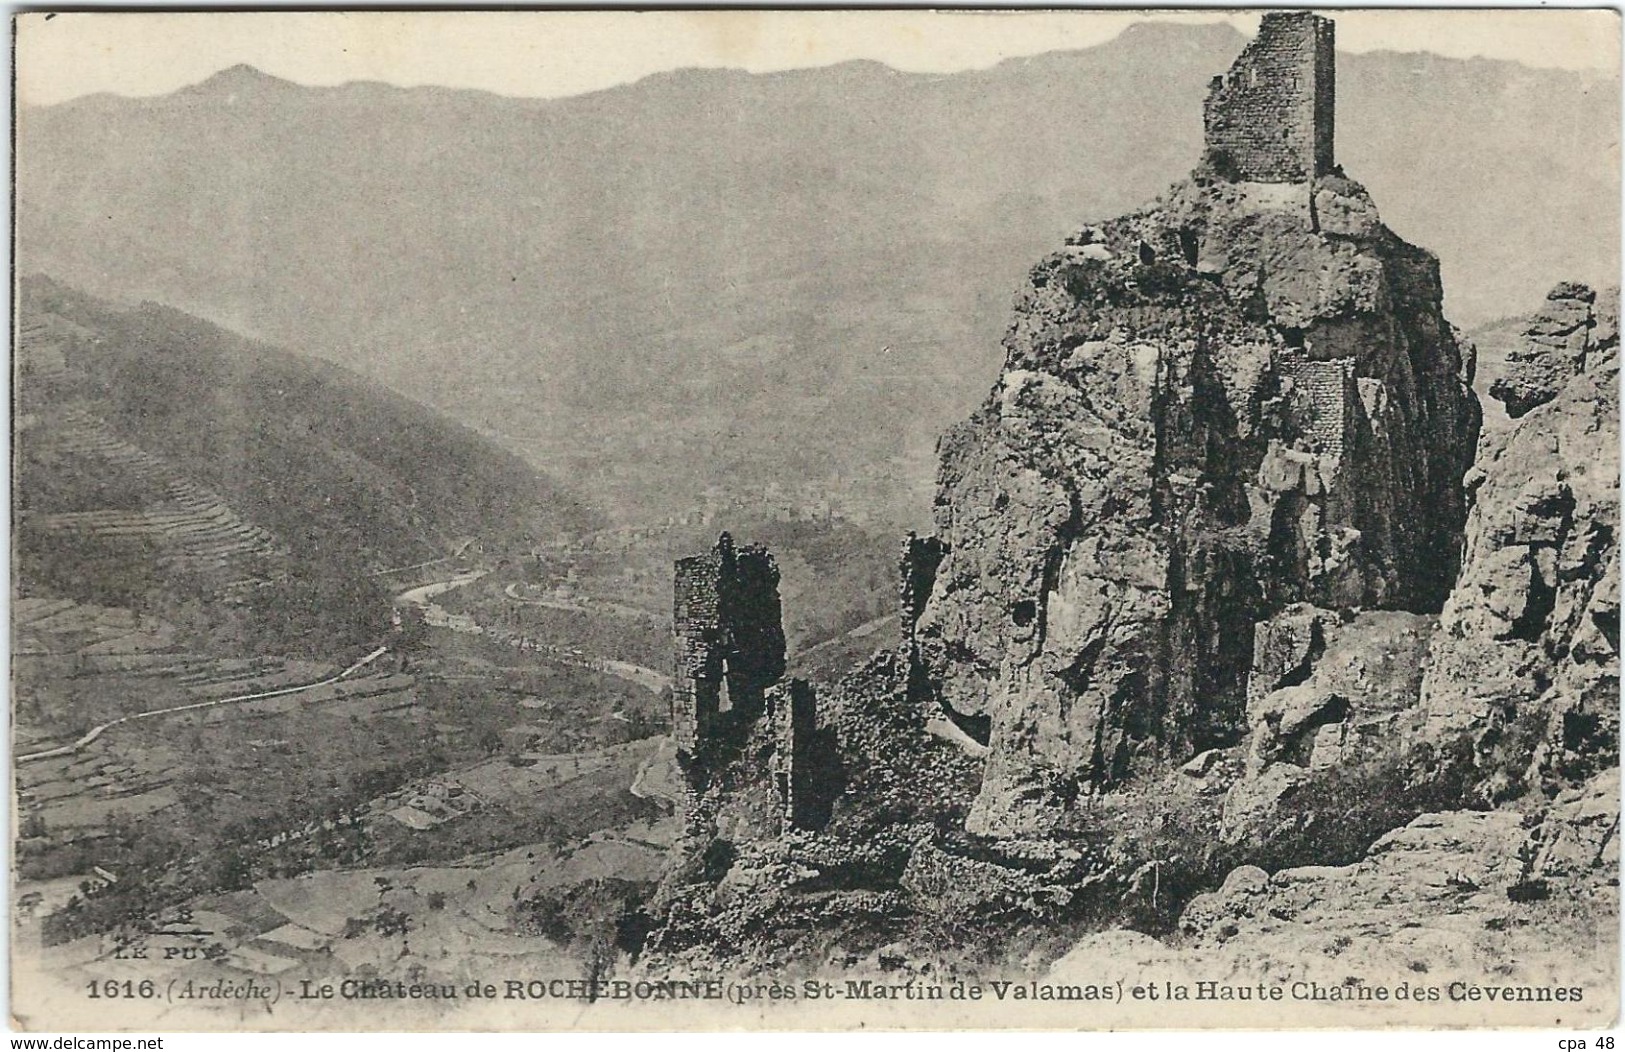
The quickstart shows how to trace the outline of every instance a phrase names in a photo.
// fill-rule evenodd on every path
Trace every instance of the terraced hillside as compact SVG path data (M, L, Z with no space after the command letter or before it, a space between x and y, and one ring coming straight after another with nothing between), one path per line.
M324 570L337 555L372 570L443 556L475 538L488 550L554 539L600 525L583 502L472 431L346 371L243 339L204 321L152 304L123 308L77 292L43 277L21 282L18 344L19 504L34 513L148 510L155 494L175 510L232 530L219 505L281 541L295 561L310 561L319 547Z
M316 961L336 974L402 955L406 923L415 948L488 943L498 955L552 946L538 935L552 899L584 888L648 886L675 830L671 758L663 753L664 673L499 625L485 633L462 616L412 620L410 610L546 547L574 547L601 523L575 500L477 435L340 370L254 344L173 310L105 304L39 278L22 283L15 360L13 679L18 936L77 975L99 975L119 937L165 925L166 935L250 977ZM302 906L311 887L338 893L353 886L366 892L329 918Z
M397 593L418 578L598 527L595 517L543 477L468 430L339 369L256 344L177 311L101 302L41 277L20 283L14 361L13 745L20 875L37 890L72 874L71 895L86 896L82 883L113 880L55 923L56 937L102 930L201 888L235 886L247 871L286 872L355 861L355 809L405 783L492 756L485 742L518 721L513 697L486 698L484 689L423 686L419 654L391 620ZM462 835L456 827L427 837L438 842ZM66 898L37 910L42 919L65 905ZM571 696L596 697L584 681ZM498 808L480 820L508 821Z
M220 494L191 480L171 463L124 440L90 410L94 403L72 400L29 420L24 439L34 457L64 473L53 478L45 493L21 495L32 506L21 516L20 529L40 535L32 541L41 546L101 547L111 559L153 550L165 572L201 576L233 587L261 583L286 565L287 551L267 529L245 522ZM140 507L80 507L84 504L106 504L109 485L123 486L130 495L141 494ZM86 479L99 483L87 493Z
M552 852L585 838L671 813L658 753L665 738L644 736L662 702L657 694L611 676L550 663L485 637L438 630L422 650L339 664L263 657L220 658L185 648L173 626L152 615L63 601L24 598L16 606L18 870L26 915L42 926L29 937L60 944L158 916L201 892L243 890L268 879L359 865L404 866L529 845ZM258 958L248 951L241 966L253 971ZM658 855L660 844L636 849Z
M490 553L518 552L599 525L591 511L545 478L467 429L340 369L247 341L206 322L155 305L117 307L36 276L20 283L14 476L19 594L159 612L196 646L229 655L247 650L312 655L362 643L379 631L394 583L382 571L439 560L473 548Z

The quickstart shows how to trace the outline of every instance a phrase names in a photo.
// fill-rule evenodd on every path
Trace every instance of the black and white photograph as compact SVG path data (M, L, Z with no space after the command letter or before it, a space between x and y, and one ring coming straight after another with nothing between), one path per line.
M9 1021L20 1032L106 1033L1535 1028L1600 1034L1619 1016L1620 14L1615 9L569 10L68 10L13 13Z

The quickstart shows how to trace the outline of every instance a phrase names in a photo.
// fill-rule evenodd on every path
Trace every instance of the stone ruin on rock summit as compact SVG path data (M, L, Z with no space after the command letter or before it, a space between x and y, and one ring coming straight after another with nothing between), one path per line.
M906 537L900 557L900 658L921 733L947 739L982 764L981 787L966 828L981 835L1025 835L1055 828L1080 794L1113 785L1144 764L1178 763L1204 748L1239 744L1249 731L1255 636L1293 609L1437 611L1454 581L1466 508L1459 483L1471 461L1479 424L1470 365L1442 314L1437 260L1386 229L1368 195L1334 163L1335 57L1332 21L1311 12L1270 12L1228 72L1211 82L1204 109L1205 149L1194 174L1147 208L1088 227L1035 267L1018 297L1000 377L983 408L942 437L936 535ZM677 675L672 720L692 796L703 795L761 715L774 743L773 775L786 827L811 822L804 798L829 789L811 777L820 715L805 685L778 685L785 668L775 569L765 549L733 546L725 534L714 550L676 564Z
M1325 17L1306 12L1270 12L1263 15L1260 32L1227 73L1212 79L1204 110L1206 164L1216 173L1237 181L1298 182L1331 173L1334 166L1335 91L1335 25Z

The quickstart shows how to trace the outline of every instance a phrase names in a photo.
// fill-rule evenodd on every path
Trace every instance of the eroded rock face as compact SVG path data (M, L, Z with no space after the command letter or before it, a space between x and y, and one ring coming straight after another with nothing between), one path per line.
M1349 866L1301 866L1269 874L1253 865L1234 869L1219 889L1191 900L1179 922L1189 952L1240 961L1286 961L1314 976L1335 960L1337 973L1375 981L1384 976L1405 977L1413 982L1481 971L1485 960L1508 966L1507 981L1542 981L1552 976L1595 978L1599 992L1610 988L1616 959L1613 917L1618 914L1617 771L1609 771L1547 805L1524 811L1428 813L1378 839L1364 860Z
M1435 616L1396 611L1337 612L1296 603L1256 626L1253 668L1249 679L1248 726L1240 775L1229 787L1219 829L1222 843L1266 842L1313 818L1316 808L1293 798L1295 794L1323 801L1327 794L1322 779L1374 759L1394 747L1417 699Z
M1472 741L1479 790L1490 800L1508 799L1536 785L1555 790L1618 762L1619 440L1617 292L1598 297L1585 287L1565 284L1554 290L1530 331L1515 373L1493 389L1519 420L1491 442L1467 481L1472 503L1460 581L1444 608L1423 687L1424 735L1435 741L1463 735Z
M1564 282L1551 290L1545 303L1524 334L1524 347L1508 356L1504 372L1490 388L1491 396L1505 405L1508 415L1515 419L1555 398L1569 381L1585 371L1589 360L1612 353L1617 344L1618 291L1600 298L1586 285Z
M1189 181L1144 211L1086 229L1034 269L1017 302L1002 375L982 410L942 439L936 518L947 551L915 628L913 647L940 704L966 725L985 720L991 754L969 826L973 832L1005 836L1056 828L1078 794L1128 775L1139 759L1183 761L1206 747L1237 742L1244 731L1255 624L1294 602L1346 609L1437 610L1453 582L1465 510L1459 482L1470 464L1479 425L1466 357L1441 313L1437 261L1384 228L1363 188L1339 175L1289 185Z

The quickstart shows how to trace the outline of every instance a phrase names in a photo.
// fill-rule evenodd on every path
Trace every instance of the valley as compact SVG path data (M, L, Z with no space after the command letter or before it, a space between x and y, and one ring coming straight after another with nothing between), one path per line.
M167 940L179 968L205 960L256 976L330 959L341 975L411 931L418 954L439 938L461 948L473 935L500 948L517 921L495 894L573 888L606 878L654 880L671 841L681 789L668 739L670 556L714 527L708 522L604 528L581 503L550 500L550 484L513 465L499 450L362 385L174 312L106 303L45 279L25 281L19 392L14 667L20 934L73 974L104 975L131 945ZM886 605L889 545L849 524L829 519L777 524L810 616L796 631L806 647L826 646ZM330 905L320 919L287 905L283 886ZM314 416L329 384L352 385L317 430ZM387 438L349 418L397 419Z
M1027 57L939 78L865 62L757 75L735 70L682 69L613 89L554 101L369 83L308 88L241 65L176 94L143 99L101 95L18 112L19 148L38 160L19 174L18 247L26 266L125 301L152 300L347 368L422 402L587 493L616 527L717 514L732 521L776 507L899 531L928 524L937 438L995 382L1009 300L1033 261L1087 217L1120 213L1182 177L1201 142L1200 101L1209 79L1243 43L1230 27L1141 24L1099 47ZM1438 251L1451 320L1480 326L1566 278L1606 283L1618 268L1618 193L1608 177L1619 84L1602 75L1407 52L1345 54L1337 116L1343 155L1398 232Z
M827 982L884 991L985 982L994 990L1108 989L1100 976L1204 970L1225 991L1301 982L1583 983L1600 1020L1618 988L1618 76L1424 52L1340 51L1332 16L1270 10L1250 42L1228 25L1141 24L1097 46L934 75L862 61L776 72L681 68L590 94L546 100L370 82L308 87L237 64L166 96L95 94L19 109L12 460L13 964L21 1000L150 981L156 1025L354 1027L338 1002L262 1019L275 996L197 1011L207 988L445 990L522 973L570 980ZM490 1025L478 1005L425 999L361 1026ZM519 1025L583 1025L591 994L524 1006Z

